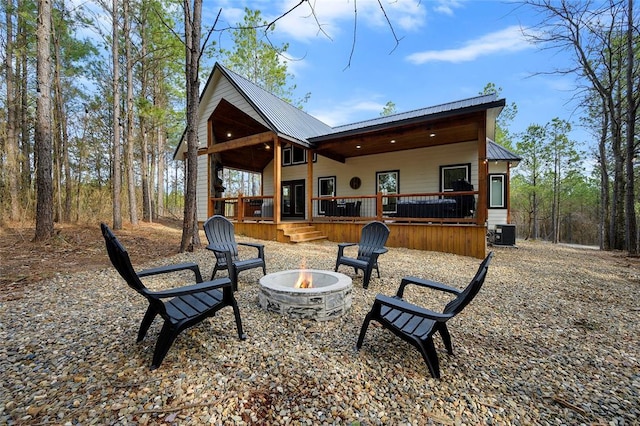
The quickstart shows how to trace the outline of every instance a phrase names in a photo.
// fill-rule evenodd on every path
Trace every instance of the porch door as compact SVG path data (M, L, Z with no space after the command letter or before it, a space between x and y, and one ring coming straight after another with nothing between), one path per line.
M283 181L281 185L282 202L281 209L281 215L282 219L305 218L305 180L293 180L291 181Z

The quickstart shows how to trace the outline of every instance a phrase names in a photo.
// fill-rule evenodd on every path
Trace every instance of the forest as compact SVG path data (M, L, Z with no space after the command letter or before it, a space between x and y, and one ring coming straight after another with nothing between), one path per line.
M184 220L182 250L198 242L194 239L195 175L190 168L198 148L192 132L199 92L211 69L202 64L218 61L302 109L308 96L294 100L295 81L282 57L289 45L273 45L268 36L278 23L265 21L259 10L245 9L244 21L225 29L217 22L201 23L202 0L179 2L159 0L112 0L78 5L61 1L1 0L0 37L3 65L0 93L0 227L19 222L36 224L35 240L50 238L54 224L109 219L117 230L123 219L132 224L168 217ZM640 69L638 20L633 1L568 1L526 0L518 3L540 16L538 26L527 37L544 48L571 51L572 67L552 71L576 76L577 85L572 96L580 100L586 113L573 123L558 118L531 126L523 133L510 132L510 124L517 113L517 104L509 103L498 119L497 142L523 158L511 175L511 216L518 229L518 237L598 246L638 254L637 199L637 112L640 101ZM248 194L260 187L258 176L227 169L224 176L227 197L239 192ZM589 151L568 136L573 126L583 126L599 144ZM185 161L173 162L173 151L182 138L186 138L190 157ZM215 35L222 30L229 33L234 44L229 51L218 46ZM389 102L380 115L393 112L393 102ZM500 90L493 82L483 90Z

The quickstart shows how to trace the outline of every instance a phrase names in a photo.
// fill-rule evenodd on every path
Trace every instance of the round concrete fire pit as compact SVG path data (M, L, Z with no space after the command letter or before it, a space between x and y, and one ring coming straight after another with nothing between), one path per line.
M275 312L297 318L314 319L320 321L329 320L340 316L350 309L352 302L352 279L344 274L328 271L299 269L278 272L266 275L260 279L259 303L262 308ZM304 286L311 285L311 288L296 288L296 282Z

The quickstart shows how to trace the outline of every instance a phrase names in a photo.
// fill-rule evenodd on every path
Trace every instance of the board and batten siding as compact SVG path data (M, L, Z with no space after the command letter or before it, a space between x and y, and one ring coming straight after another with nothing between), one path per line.
M344 164L319 155L317 162L313 164L313 196L318 197L318 178L336 176L336 196L340 197L374 195L377 189L376 184L376 172L399 170L399 187L401 193L413 193L438 192L440 183L440 166L471 163L471 182L477 189L478 171L478 159L475 141L449 145L393 152L382 154L348 158ZM282 167L282 180L306 179L307 164ZM265 195L273 195L274 190L273 181L273 162L265 168L263 175L263 186ZM352 177L359 177L362 183L359 189L355 190L350 187L349 183Z
M200 155L198 158L198 178L196 188L196 198L197 220L204 222L208 217L208 190L207 177L208 173L207 164L208 155Z

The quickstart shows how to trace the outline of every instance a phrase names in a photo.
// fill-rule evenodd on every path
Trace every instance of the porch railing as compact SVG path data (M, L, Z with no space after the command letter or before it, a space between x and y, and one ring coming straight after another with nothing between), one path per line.
M475 215L478 191L462 191L458 192L416 193L402 194L382 194L354 197L312 197L313 221L342 221L373 220L415 223L416 222L441 223L476 223Z
M242 221L246 220L263 221L274 221L273 196L244 196L240 195L235 197L213 198L209 198L210 206L209 211L222 215L232 220Z
M312 197L311 221L356 221L375 220L408 223L476 223L476 210L478 191L417 193L401 194L387 194L379 193L375 195L340 197ZM274 221L273 196L241 196L218 198L209 198L210 211L236 221Z

